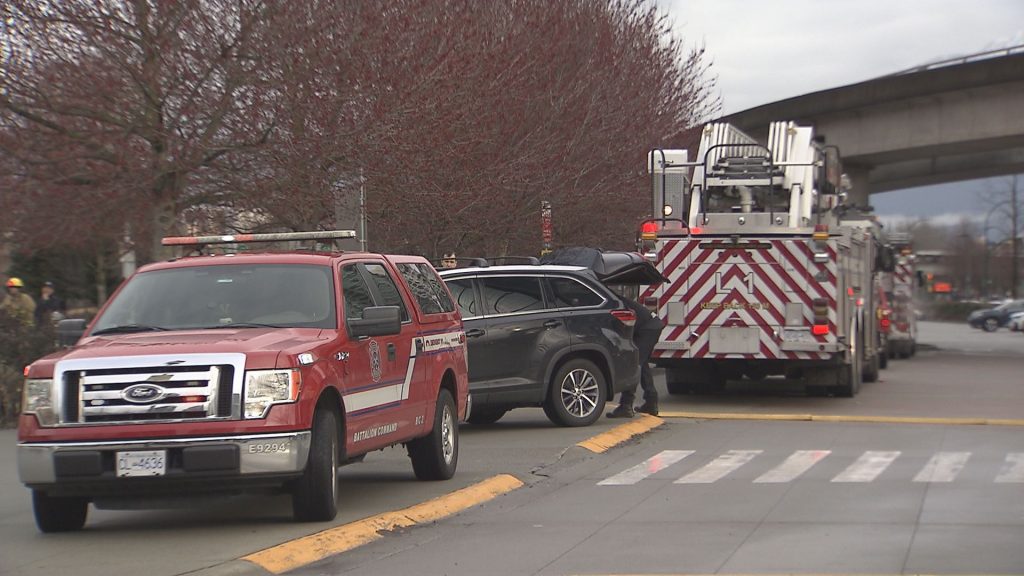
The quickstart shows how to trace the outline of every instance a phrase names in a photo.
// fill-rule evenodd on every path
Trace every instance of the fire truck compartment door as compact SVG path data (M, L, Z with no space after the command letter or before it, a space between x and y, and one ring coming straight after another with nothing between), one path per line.
M731 327L711 326L709 332L709 354L753 354L760 352L760 335L761 329L757 327Z

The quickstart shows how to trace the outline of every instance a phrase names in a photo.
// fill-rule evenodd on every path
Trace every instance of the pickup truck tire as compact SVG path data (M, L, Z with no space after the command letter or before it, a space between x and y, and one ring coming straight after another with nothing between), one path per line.
M337 476L338 456L338 433L337 416L333 410L318 408L314 416L310 451L305 470L293 487L292 496L293 515L296 521L305 522L330 521L336 517L338 484Z
M448 390L442 388L438 395L432 430L429 435L410 441L406 447L417 479L426 481L450 479L456 472L459 448L458 427L455 416L456 412L455 403Z
M82 529L86 521L88 509L88 499L79 497L52 497L44 492L37 490L32 490L34 514L37 526L41 532L46 533L76 531Z
M591 425L600 417L607 399L607 389L603 374L593 362L582 358L577 358L565 362L556 372L549 387L548 396L544 404L544 412L552 422L558 425L569 427L578 427Z
M481 426L491 425L495 423L506 414L508 410L504 408L474 408L467 420L470 424Z

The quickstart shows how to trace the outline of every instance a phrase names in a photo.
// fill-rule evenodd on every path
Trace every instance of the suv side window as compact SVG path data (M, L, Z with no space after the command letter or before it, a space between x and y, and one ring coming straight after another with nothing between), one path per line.
M343 266L341 274L345 313L346 319L361 319L363 315L363 309L374 305L372 296L366 283L360 274L356 264Z
M362 265L373 287L381 298L379 305L384 306L398 306L401 311L401 317L403 322L410 320L407 308L395 283L383 265L376 263L367 263Z
M604 301L604 299L587 286L576 280L570 278L560 277L551 277L549 280L554 298L554 308L600 306Z
M456 279L449 279L445 281L454 298L458 305L461 315L463 319L477 317L481 316L480 307L477 302L474 286L474 281L470 278L460 278Z
M485 303L484 312L488 315L495 315L516 313L541 310L545 308L541 284L539 277L519 276L508 277L480 277Z
M434 314L450 312L454 311L454 304L432 268L424 264L399 263L398 268L417 301L421 310L426 314Z

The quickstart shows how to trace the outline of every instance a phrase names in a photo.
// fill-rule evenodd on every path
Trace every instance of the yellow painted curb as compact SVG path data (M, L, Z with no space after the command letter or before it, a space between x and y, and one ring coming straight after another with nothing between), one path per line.
M336 554L350 550L380 538L384 532L444 518L523 486L523 482L511 475L501 474L454 492L402 510L387 512L281 544L241 558L253 563L275 574L280 574Z
M1024 426L1024 419L951 418L937 417L916 417L836 415L790 414L729 413L715 413L672 411L668 411L658 414L662 418L718 419L723 420L771 420L837 422L888 423L909 424L964 425L981 425Z
M641 413L640 418L630 421L584 441L578 443L577 445L596 453L601 453L633 437L648 431L665 423L661 418Z

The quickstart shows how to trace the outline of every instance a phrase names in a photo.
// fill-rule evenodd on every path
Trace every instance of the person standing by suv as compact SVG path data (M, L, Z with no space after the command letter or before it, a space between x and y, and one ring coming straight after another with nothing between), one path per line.
M657 416L659 412L658 407L658 395L654 384L649 362L650 357L664 327L663 323L656 313L630 298L622 297L623 302L626 307L634 311L636 318L633 340L638 352L641 369L640 385L643 391L644 403L634 410L633 404L636 398L636 385L624 391L620 395L619 405L606 416L610 418L632 418L638 412Z

